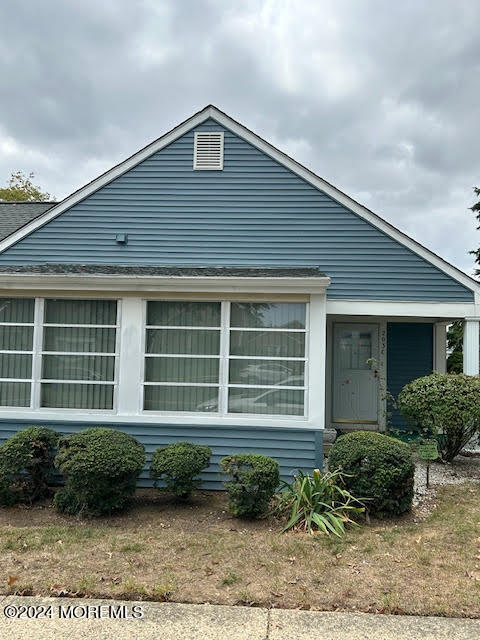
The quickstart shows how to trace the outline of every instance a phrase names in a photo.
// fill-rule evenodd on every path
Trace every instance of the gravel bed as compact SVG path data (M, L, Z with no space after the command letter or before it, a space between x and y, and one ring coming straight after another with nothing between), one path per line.
M459 484L472 481L480 481L480 457L459 455L457 456L452 464L444 464L437 462L430 463L430 490L426 486L426 462L422 460L416 460L414 506L418 505L434 490L435 486Z

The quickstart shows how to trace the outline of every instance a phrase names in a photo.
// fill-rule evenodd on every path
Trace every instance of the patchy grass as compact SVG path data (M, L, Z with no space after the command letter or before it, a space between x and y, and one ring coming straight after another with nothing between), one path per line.
M240 577L238 575L235 571L230 570L227 574L222 580L222 584L225 585L230 586L240 581Z
M221 493L196 493L189 504L172 503L166 495L149 490L139 490L132 511L120 516L86 521L59 515L48 505L0 509L0 593L87 596L276 606L418 614L480 617L480 485L473 484L438 487L435 510L423 519L413 516L389 522L375 522L358 530L350 530L343 540L297 533L279 534L280 523L272 519L250 522L231 518L226 511L226 496Z

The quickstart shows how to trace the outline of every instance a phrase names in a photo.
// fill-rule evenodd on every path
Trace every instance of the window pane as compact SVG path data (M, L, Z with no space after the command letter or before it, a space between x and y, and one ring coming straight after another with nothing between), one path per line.
M33 347L33 327L23 326L10 326L0 326L0 350L9 350L16 351L14 350L31 351Z
M195 358L165 358L147 357L146 364L145 380L151 382L184 382L207 383L219 383L219 359Z
M228 409L230 413L244 413L278 415L304 415L304 391L277 389L247 389L231 388L229 391Z
M297 357L304 357L305 351L305 334L302 332L271 332L267 331L251 332L237 330L230 331L230 355L254 356Z
M304 363L295 361L255 360L236 360L232 359L230 362L229 382L233 384L262 385L272 385L303 386L304 382Z
M151 353L182 354L215 355L219 354L220 342L220 332L215 330L201 330L147 329L147 339L146 352Z
M276 328L305 329L305 304L300 303L231 303L231 319L230 323L232 327L253 328Z
M144 388L144 410L172 411L218 412L218 388L214 387L186 387L164 386L151 386L149 385Z
M32 376L32 356L23 354L0 354L0 378L11 378L30 379Z
M0 382L0 406L21 407L30 407L31 389L31 383L15 382Z
M92 328L44 327L44 351L86 352L115 353L115 343L116 329Z
M42 375L43 379L74 380L114 381L115 356L61 356L45 355L43 358L43 370Z
M45 323L75 324L83 324L116 325L116 318L117 302L114 300L75 300L51 299L45 301Z
M220 326L220 316L221 302L215 302L151 301L147 303L147 324L161 326L203 326L216 327Z
M113 409L113 385L66 384L58 383L42 383L41 388L41 406L49 408L102 409Z
M34 321L34 311L35 301L34 299L10 298L0 298L0 322L12 322L29 323Z

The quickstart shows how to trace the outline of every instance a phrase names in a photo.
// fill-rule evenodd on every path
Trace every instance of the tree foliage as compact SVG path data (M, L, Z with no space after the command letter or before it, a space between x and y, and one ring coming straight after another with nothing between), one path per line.
M40 187L33 184L34 174L32 171L27 175L22 171L13 171L5 187L0 187L0 201L14 202L15 201L40 202L48 201L52 199L51 195L46 192L42 192Z
M480 223L480 204L480 199L471 207L472 212L474 213L476 217L478 222ZM480 248L475 250L470 251L471 254L475 256L475 263L480 265ZM480 198L480 188L478 187L474 187L474 192L476 196ZM480 269L476 269L475 274L480 276ZM477 227L477 230L480 230L480 224Z
M463 321L456 321L449 327L447 335L447 343L449 355L447 361L447 371L450 373L462 373L463 369ZM480 198L470 209L475 215L479 224L480 222ZM469 252L475 256L475 263L480 265L480 248ZM474 186L474 192L476 197L480 197L480 188ZM476 269L475 274L480 276L480 269ZM480 224L476 227L480 231Z
M463 373L463 321L459 320L452 323L449 328L447 334L447 346L448 350L447 367L447 371L450 373Z

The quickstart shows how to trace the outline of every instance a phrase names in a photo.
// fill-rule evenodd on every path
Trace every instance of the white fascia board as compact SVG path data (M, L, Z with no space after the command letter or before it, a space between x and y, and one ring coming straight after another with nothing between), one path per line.
M160 150L209 118L213 119L263 152L353 212L457 281L480 296L480 284L472 278L383 219L278 149L214 106L209 105L167 133L69 196L60 203L0 242L0 253L59 215L64 211Z
M461 302L456 303L444 302L379 301L365 300L327 300L327 315L363 316L390 317L446 318L463 318L474 315L476 307L475 303Z
M330 282L328 277L311 278L239 277L206 277L146 276L102 275L90 274L86 275L68 274L43 275L39 274L0 274L0 289L21 291L26 290L84 291L82 292L95 291L124 292L128 291L143 292L185 292L208 293L212 292L229 293L299 293L303 294L324 293Z

